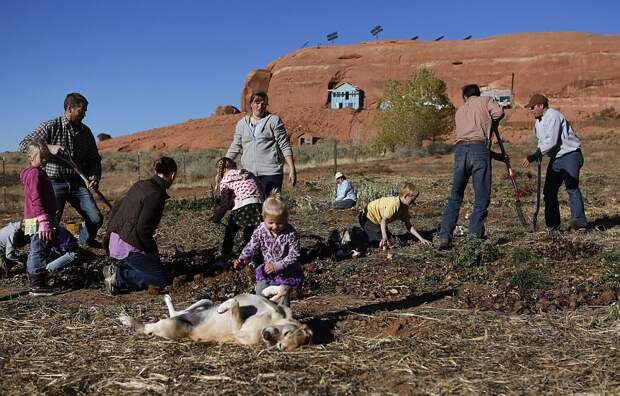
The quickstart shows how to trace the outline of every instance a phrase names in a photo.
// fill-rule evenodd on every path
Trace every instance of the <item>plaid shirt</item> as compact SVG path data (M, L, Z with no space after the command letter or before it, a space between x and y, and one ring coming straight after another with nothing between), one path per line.
M25 152L29 141L34 140L43 140L49 145L60 145L90 180L99 180L101 177L101 160L94 137L90 129L82 123L78 128L74 128L67 118L63 115L43 123L23 139L19 144L20 151ZM70 166L51 155L44 169L49 177L53 179L58 178L66 180L78 176Z

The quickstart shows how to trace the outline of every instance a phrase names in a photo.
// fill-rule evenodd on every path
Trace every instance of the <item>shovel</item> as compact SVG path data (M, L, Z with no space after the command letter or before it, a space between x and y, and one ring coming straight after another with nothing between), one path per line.
M83 172L80 169L77 165L69 156L60 154L56 154L55 157L56 157L69 165L82 179L87 187L90 182ZM88 189L94 191L107 207L111 210L113 205L109 202L106 198L98 189Z
M532 224L533 231L537 231L538 221L538 216L540 208L541 186L541 168L542 158L539 156L537 159L537 188L536 203L535 210L533 215Z

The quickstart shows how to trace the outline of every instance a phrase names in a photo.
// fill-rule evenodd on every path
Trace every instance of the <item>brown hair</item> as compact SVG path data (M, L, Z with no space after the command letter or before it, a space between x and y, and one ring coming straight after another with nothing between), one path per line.
M219 182L223 177L226 170L234 169L238 169L237 168L236 162L231 159L227 157L223 157L219 159L218 160L216 165L217 169L216 178L218 184L220 183Z
M262 213L263 218L268 218L276 220L283 220L284 222L288 222L288 215L289 217L288 209L280 194L274 191L265 201L263 204Z
M168 175L172 173L177 171L177 165L174 159L165 156L161 157L154 161L153 166L154 171L158 174Z
M251 94L249 102L251 104L256 98L260 99L267 104L268 102L268 98L267 94L263 91L256 91Z
M70 108L74 108L79 106L80 104L87 105L88 105L88 102L86 98L82 95L78 93L74 92L68 94L67 95L64 101L64 109L66 110Z

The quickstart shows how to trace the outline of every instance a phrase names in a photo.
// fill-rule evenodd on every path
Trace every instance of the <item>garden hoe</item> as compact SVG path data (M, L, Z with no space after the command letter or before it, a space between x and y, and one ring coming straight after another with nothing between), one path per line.
M537 231L538 226L537 221L538 223L538 216L540 208L541 186L541 168L542 158L539 156L537 159L537 188L536 203L535 210L533 215L532 224L533 231Z
M89 183L88 179L85 175L79 168L75 162L68 155L56 154L55 156L66 163L73 168L74 171L81 177L84 182L87 187ZM106 198L98 189L92 189L109 209L112 210L112 205Z
M492 125L492 130L495 135L497 139L500 150L505 159L505 164L515 192L514 199L515 197L515 206L518 218L521 223L524 227L528 227L528 223L523 212L522 205L520 198L521 192L517 184L515 175L513 171L502 140L500 136L497 124L495 121Z

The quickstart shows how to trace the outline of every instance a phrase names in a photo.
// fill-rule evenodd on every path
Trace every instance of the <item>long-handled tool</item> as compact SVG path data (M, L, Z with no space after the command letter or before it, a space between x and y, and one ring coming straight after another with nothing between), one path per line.
M68 155L56 154L55 157L63 161L73 168L73 169L82 179L88 188L90 182L84 173L80 169L74 161ZM98 189L88 189L94 191L107 207L111 210L113 205L109 202L106 198Z
M510 164L509 158L506 153L506 151L499 133L499 131L496 123L493 123L492 130L495 135L497 139L500 150L505 159L504 161L515 192L514 199L515 197L515 206L518 218L523 226L527 228L528 224L522 208L522 203L520 199L521 192L517 184L515 175Z
M538 216L540 208L541 188L541 168L542 158L538 155L537 162L537 188L536 203L535 210L533 215L532 224L533 231L537 231L538 221Z

